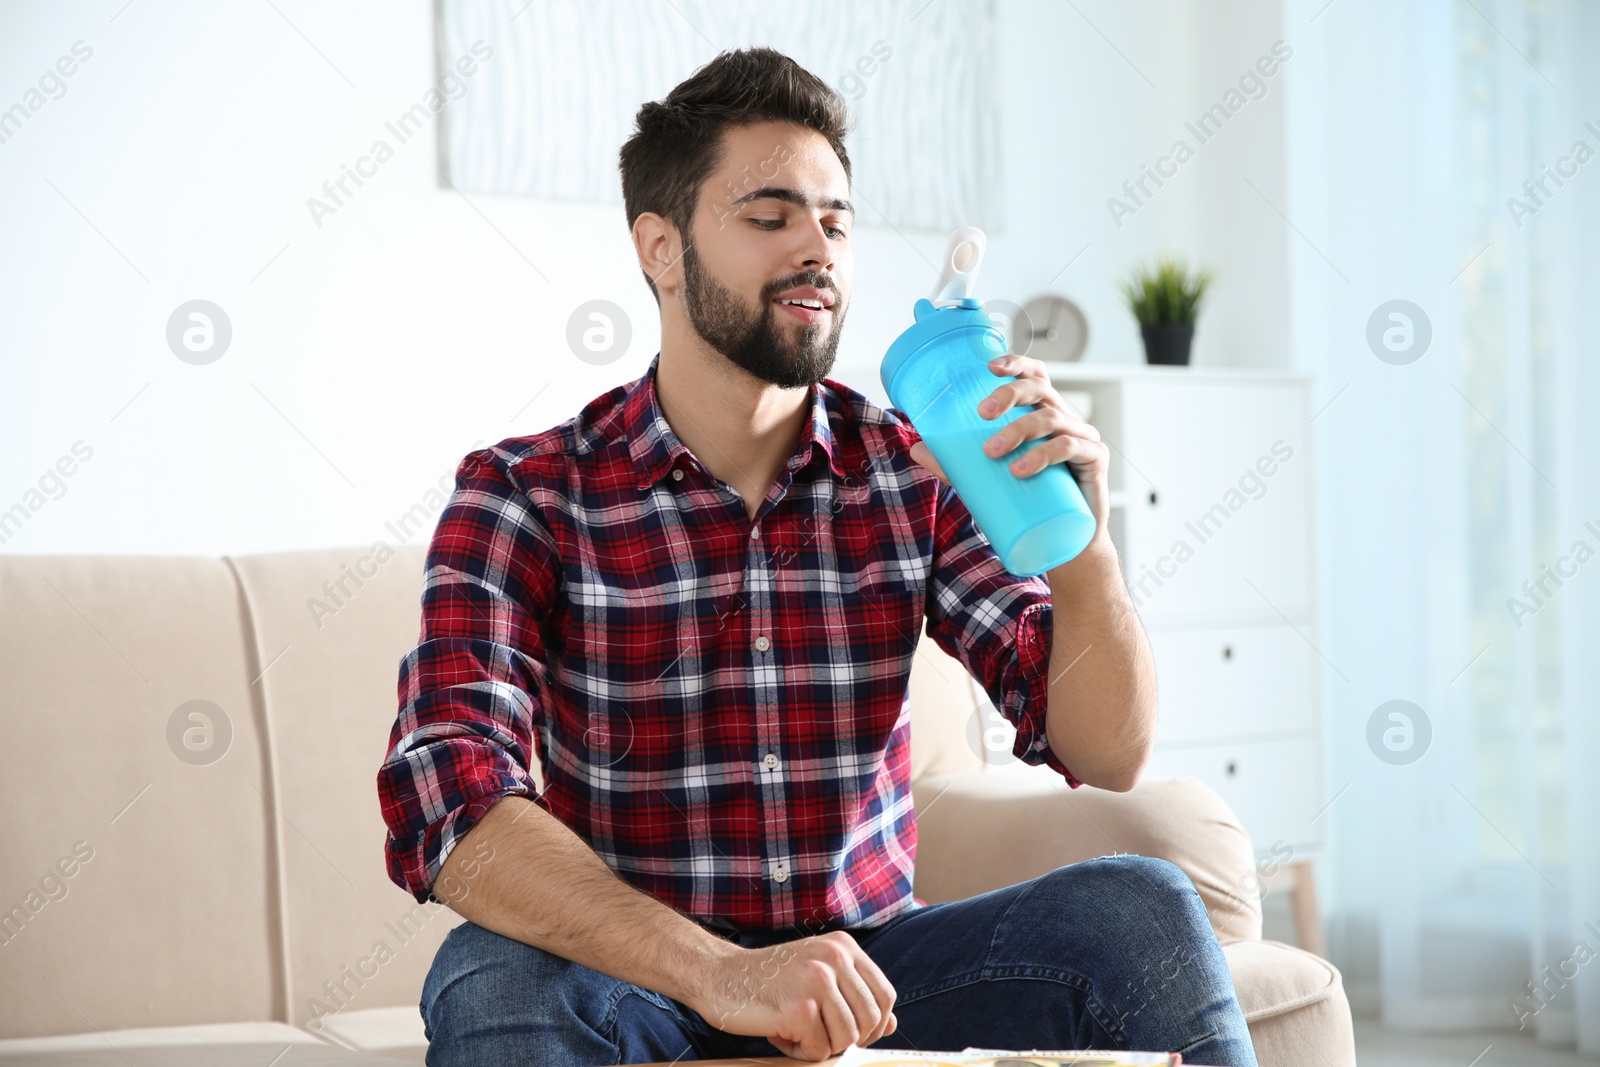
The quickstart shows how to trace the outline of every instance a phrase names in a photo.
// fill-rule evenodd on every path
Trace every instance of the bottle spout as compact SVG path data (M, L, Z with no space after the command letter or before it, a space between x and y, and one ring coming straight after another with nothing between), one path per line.
M978 272L981 266L986 244L986 235L978 227L968 226L953 231L944 259L939 281L929 299L935 308L957 305L962 299L973 297Z

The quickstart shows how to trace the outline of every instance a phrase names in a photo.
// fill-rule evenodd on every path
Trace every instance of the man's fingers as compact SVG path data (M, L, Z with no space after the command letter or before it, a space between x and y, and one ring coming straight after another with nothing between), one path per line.
M1055 388L1044 369L1044 364L1029 360L1041 369L1038 375L1018 377L1016 381L1000 384L982 403L991 406L980 407L980 414L987 418L995 418L1014 407L1042 404L1048 409L1060 410L1069 417L1069 423L1083 427L1081 432L1098 436L1098 432L1073 405L1069 404ZM1016 372L995 368L997 374L1011 374Z
M1009 375L1021 378L1030 377L1049 379L1048 367L1039 359L1008 353L989 362L991 370L998 375Z
M1043 442L1023 456L1015 458L1011 464L1012 472L1019 476L1026 476L1036 473L1049 465L1063 462L1085 468L1091 468L1098 463L1103 464L1108 460L1109 450L1105 444L1067 435L1061 435Z
M1048 409L1039 409L1020 416L996 432L985 444L985 452L992 456L1002 456L1027 441L1054 435L1062 426L1055 417L1058 413Z
M1038 387L1041 383L1034 379L1020 379L997 386L979 405L979 415L993 420L1016 406L1032 404L1042 399L1042 394Z
M868 1046L880 1036L886 1017L874 992L859 972L857 966L847 966L840 971L840 987L854 1015L858 1031L857 1044Z
M819 1005L810 1002L811 1011L794 1037L781 1043L769 1037L773 1044L790 1057L815 1061L825 1059L833 1053L828 1046L830 1041L824 1015Z
M822 1016L826 1029L826 1038L829 1047L824 1050L824 1058L841 1052L859 1038L859 1031L855 1024L853 1011L836 985L831 993L823 997L821 1002Z
M1020 416L997 431L984 445L984 452L991 457L1003 457L1027 441L1052 437L1069 437L1098 444L1101 440L1099 433L1085 424L1080 425L1058 409L1042 408Z
M876 963L863 952L856 967L859 977L880 1013L880 1023L868 1040L862 1040L861 1045L868 1045L893 1031L892 1008L896 998L895 990Z
M992 419L1000 416L1013 407L1036 405L1066 411L1066 406L1048 379L1038 378L1020 378L1015 381L1001 384L981 402L978 411L982 417Z

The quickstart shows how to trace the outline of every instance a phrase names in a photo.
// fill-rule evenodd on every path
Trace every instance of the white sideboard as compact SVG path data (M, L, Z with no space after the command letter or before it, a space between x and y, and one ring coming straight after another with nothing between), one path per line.
M1068 400L1087 398L1087 416L1111 447L1111 535L1119 550L1131 596L1144 621L1155 653L1160 693L1160 717L1155 752L1145 774L1152 777L1196 776L1214 787L1237 812L1262 856L1308 858L1322 846L1322 774L1312 529L1310 378L1282 373L1166 367L1051 364L1052 381ZM1007 740L983 745L995 766L1016 765Z

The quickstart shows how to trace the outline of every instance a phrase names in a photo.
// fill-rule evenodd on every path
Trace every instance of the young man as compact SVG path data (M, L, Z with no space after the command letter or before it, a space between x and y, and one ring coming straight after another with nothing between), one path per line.
M881 409L829 378L852 289L852 204L843 100L784 55L757 49L723 54L640 114L620 157L626 208L639 261L661 308L661 349L645 376L600 396L562 426L468 454L428 550L421 641L400 665L400 713L379 778L391 877L419 900L441 899L465 917L438 952L421 999L432 1064L532 1064L559 1067L781 1054L815 1062L855 1044L947 1050L966 1047L1155 1049L1211 1065L1256 1063L1225 963L1193 884L1170 862L1121 854L1059 868L1034 880L966 900L927 905L911 896L916 827L909 780L908 679L921 631L962 662L1018 731L1016 755L1079 783L1125 792L1136 783L1151 746L1157 698L1151 656L1107 534L1107 450L1095 429L1071 415L1036 360L1000 359L984 416L1036 407L994 435L991 456L1043 441L1010 467L1019 478L1064 461L1080 481L1101 525L1088 549L1040 579L1009 575L901 411ZM546 784L540 794L529 770L538 758Z

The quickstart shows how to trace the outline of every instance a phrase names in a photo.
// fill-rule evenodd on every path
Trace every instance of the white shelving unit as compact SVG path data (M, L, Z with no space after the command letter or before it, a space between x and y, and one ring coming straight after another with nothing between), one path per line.
M1112 447L1110 532L1122 559L1129 590L1149 633L1157 662L1161 707L1156 748L1147 776L1197 776L1217 790L1238 814L1262 856L1306 861L1321 848L1323 792L1312 530L1311 379L1285 373L1164 367L1052 364L1052 381L1062 393L1088 394L1090 420Z

